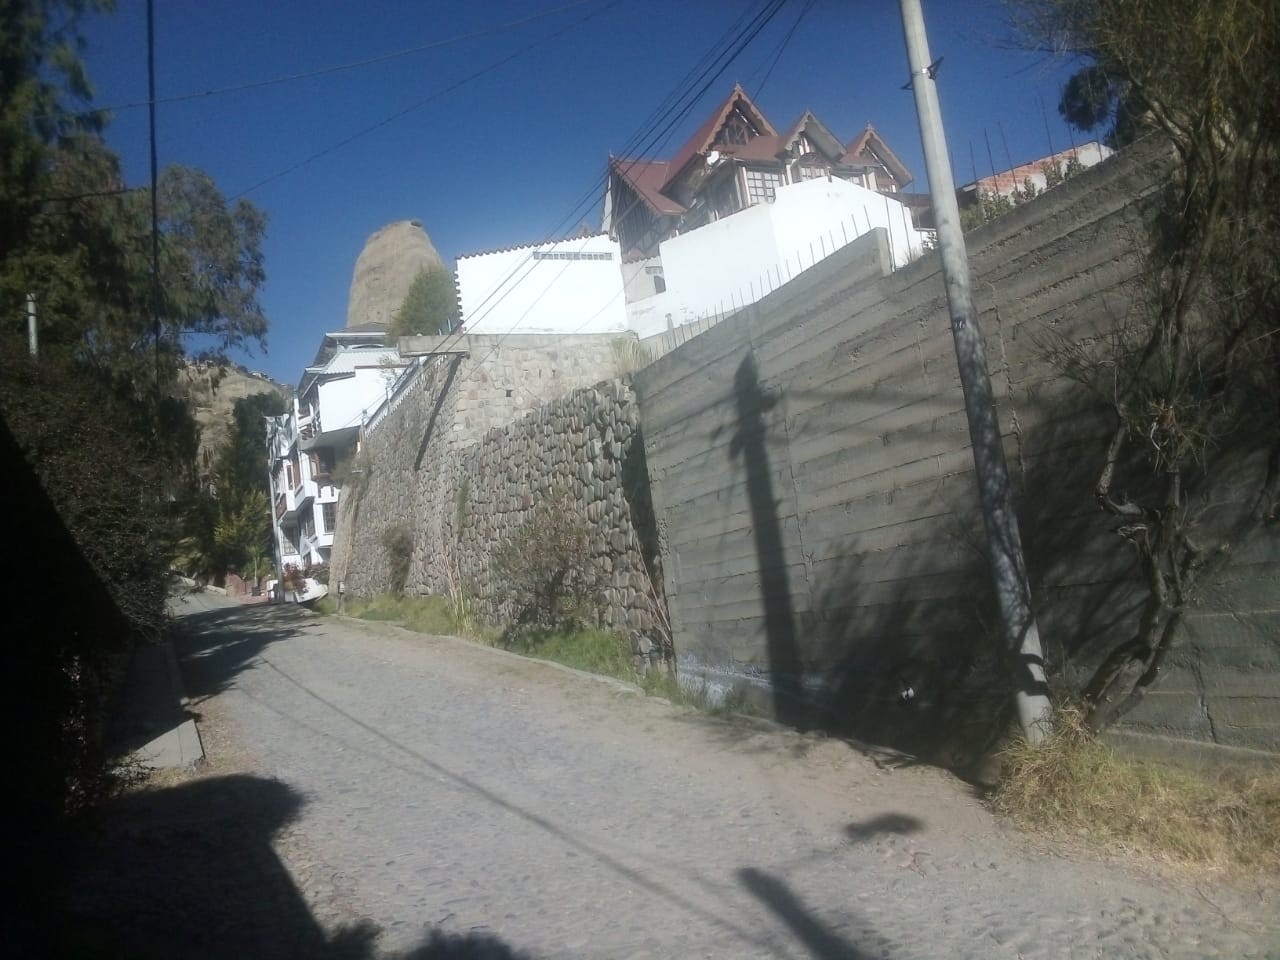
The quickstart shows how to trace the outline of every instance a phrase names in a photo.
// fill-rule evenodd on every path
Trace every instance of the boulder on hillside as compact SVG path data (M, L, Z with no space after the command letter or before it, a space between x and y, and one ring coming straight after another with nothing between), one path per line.
M350 288L346 327L350 328L372 324L387 324L401 305L412 281L419 272L430 267L443 267L443 261L423 229L420 220L405 220L388 224L370 236L357 260Z

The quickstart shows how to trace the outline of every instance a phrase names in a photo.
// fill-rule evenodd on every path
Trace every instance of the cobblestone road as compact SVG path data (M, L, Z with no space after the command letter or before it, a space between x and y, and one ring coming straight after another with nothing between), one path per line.
M220 740L250 756L255 777L277 779L300 797L272 844L333 956L412 953L413 957L734 958L1280 958L1280 931L1264 892L1157 880L1053 850L1037 850L990 818L961 784L927 768L886 770L835 741L715 721L612 684L453 639L416 636L390 627L313 617L292 609L230 606L220 598L193 596L181 604L180 658L216 764Z

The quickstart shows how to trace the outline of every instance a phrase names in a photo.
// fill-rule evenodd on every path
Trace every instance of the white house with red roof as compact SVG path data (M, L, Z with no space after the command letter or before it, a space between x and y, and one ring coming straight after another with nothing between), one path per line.
M907 205L893 196L912 182L912 175L870 124L847 145L808 110L781 134L739 85L669 161L610 157L601 227L620 247L629 327L645 337L664 328L731 311L754 301L872 228L886 229L895 266L920 256L925 247L924 233L916 229Z

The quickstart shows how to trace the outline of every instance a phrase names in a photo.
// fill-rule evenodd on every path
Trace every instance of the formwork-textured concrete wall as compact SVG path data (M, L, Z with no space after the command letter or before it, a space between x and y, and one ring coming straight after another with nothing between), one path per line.
M671 351L636 376L654 503L664 547L666 582L682 679L745 689L792 723L840 724L870 739L962 758L996 728L991 690L1001 668L966 423L941 279L933 257L892 274L882 235L860 240L759 303ZM1105 163L970 236L974 286L1047 654L1055 670L1084 676L1116 641L1132 635L1141 598L1134 557L1091 497L1110 431L1104 406L1060 375L1050 356L1064 344L1090 342L1138 306L1144 204L1168 166L1150 147ZM1213 576L1158 689L1125 722L1129 731L1270 751L1280 750L1280 559L1273 531L1262 531ZM1245 457L1209 495L1206 529L1223 531L1259 488L1262 463ZM908 706L899 697L906 686L916 693Z
M554 503L590 527L589 561L601 572L605 586L602 611L607 624L630 632L637 656L658 652L654 590L647 572L652 567L660 594L661 578L635 399L628 382L612 378L566 392L503 425L479 431L495 414L485 409L484 384L506 396L507 384L559 382L593 372L609 376L604 353L573 354L572 345L557 337L562 354L548 361L549 336L521 358L509 352L498 369L477 369L486 359L484 352L431 360L362 439L361 473L343 494L333 554L333 577L343 579L350 596L369 597L390 588L390 557L383 539L388 528L409 530L415 544L406 593L446 595L461 584L481 613L501 623L516 614L491 562L495 549L512 537L541 504ZM584 362L592 355L601 359L594 367Z

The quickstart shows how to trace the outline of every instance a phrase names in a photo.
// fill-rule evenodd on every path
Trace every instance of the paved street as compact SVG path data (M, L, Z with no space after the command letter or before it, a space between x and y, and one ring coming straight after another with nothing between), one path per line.
M416 636L388 626L318 618L290 608L236 606L218 597L193 595L180 603L179 657L210 757L210 771L175 789L222 795L215 808L242 833L256 823L258 849L231 857L228 844L207 841L208 872L239 871L233 879L204 878L212 912L220 896L244 903L244 921L219 921L231 934L187 955L220 955L216 945L235 943L240 956L264 955L251 938L274 935L279 956L547 957L888 958L1280 957L1280 936L1261 893L1145 879L1083 858L1032 846L988 817L964 785L928 768L885 769L839 742L717 721L607 682L452 639ZM186 802L174 843L196 844L193 805ZM271 887L271 897L251 892L258 882Z

